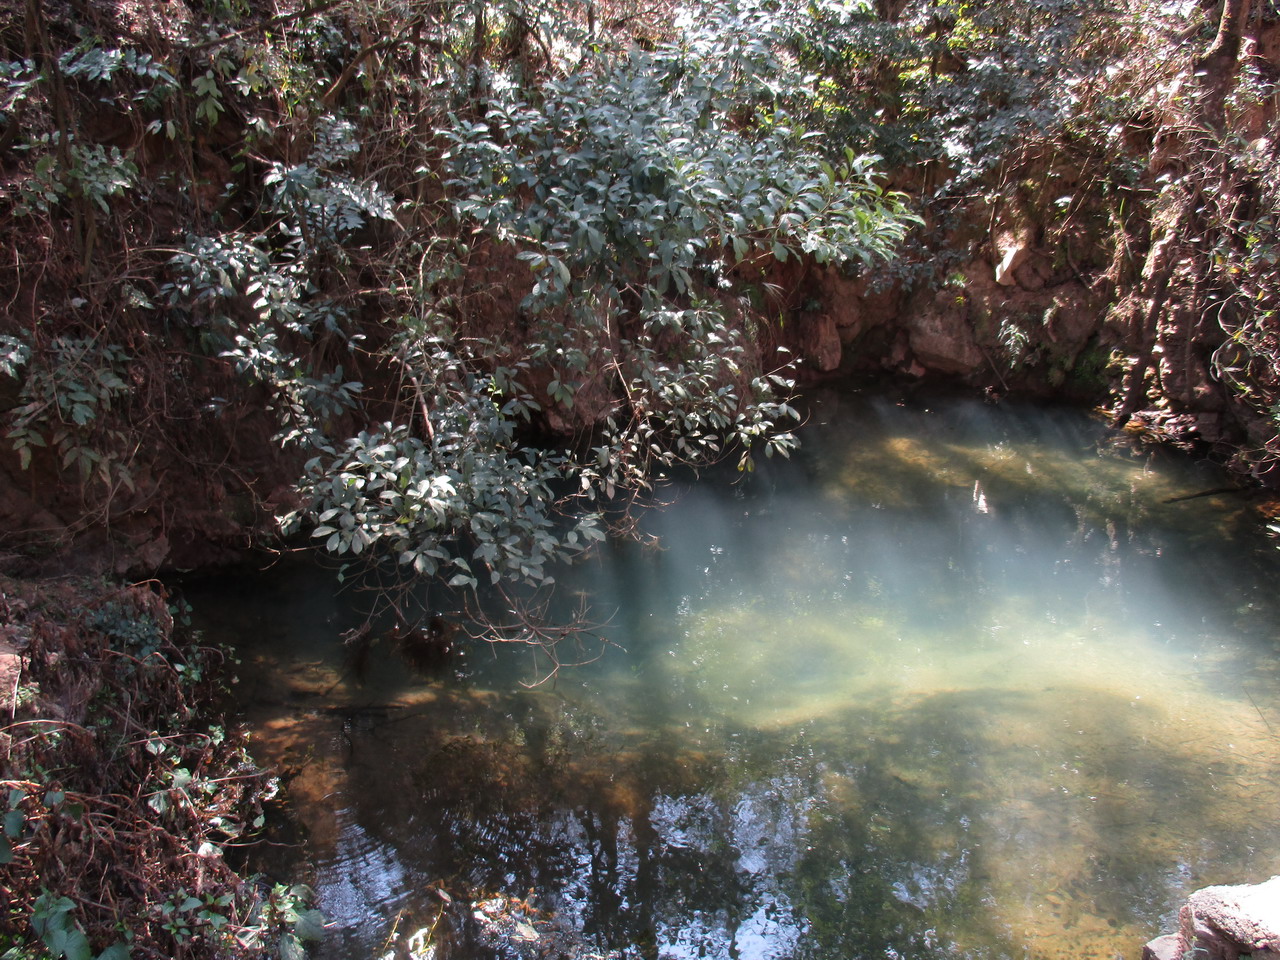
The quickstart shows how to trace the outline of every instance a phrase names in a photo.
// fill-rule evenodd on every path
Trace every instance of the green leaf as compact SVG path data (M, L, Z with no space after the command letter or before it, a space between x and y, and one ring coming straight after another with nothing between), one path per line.
M299 912L297 919L293 926L294 933L301 939L315 941L323 940L325 919L323 914L318 910L311 909Z
M281 936L279 944L279 952L281 960L306 960L305 951L299 939L292 934L286 933Z
M51 954L56 958L65 958L65 960L92 960L92 951L86 935L76 926L50 926L44 937L45 942Z
M12 863L14 856L12 844L8 836L0 834L0 865L6 865Z

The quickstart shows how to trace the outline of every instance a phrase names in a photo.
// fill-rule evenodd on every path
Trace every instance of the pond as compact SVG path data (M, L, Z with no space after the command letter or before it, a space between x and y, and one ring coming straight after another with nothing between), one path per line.
M530 689L548 666L527 648L476 643L435 671L413 671L388 643L376 644L365 668L353 670L339 634L360 622L365 594L338 591L330 574L285 565L251 578L207 580L187 589L208 635L237 643L244 659L239 694L259 759L281 770L306 846L269 849L264 860L312 882L332 929L318 956L340 960L380 956L395 932L434 926L439 957L850 958L1129 958L1171 922L1180 897L1203 884L1260 880L1280 871L1277 557L1246 500L1233 493L1190 496L1225 485L1214 471L1170 457L1130 453L1080 412L955 400L905 401L832 394L815 401L800 454L733 483L714 478L669 489L671 503L640 518L651 543L619 543L559 577L560 598L585 597L607 645L565 643L565 659L592 659Z

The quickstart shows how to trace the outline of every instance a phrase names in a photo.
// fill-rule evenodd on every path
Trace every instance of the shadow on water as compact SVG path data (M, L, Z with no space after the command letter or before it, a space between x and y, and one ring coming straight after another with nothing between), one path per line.
M361 849L340 851L340 837L312 836L317 855L333 840L334 873L395 868L382 900L348 888L350 921L383 903L431 909L428 887L477 901L501 891L540 891L547 906L571 917L591 948L640 956L974 956L1112 956L1121 942L1139 943L1179 894L1180 866L1247 860L1249 844L1274 842L1274 836L1251 836L1240 816L1259 813L1258 798L1247 797L1249 764L1207 769L1204 743L1167 747L1149 740L1156 709L1088 690L1016 691L980 689L861 704L818 721L772 731L727 731L718 749L700 749L642 732L617 732L602 718L549 694L510 703L457 699L430 716L409 705L349 728L351 747L338 788L349 821L360 825ZM355 938L337 955L359 956Z
M1133 958L1186 892L1203 883L1265 877L1279 868L1280 830L1272 815L1280 796L1273 554L1244 534L1230 498L1163 502L1219 483L1207 474L1107 452L1100 429L1075 415L958 404L935 412L844 400L818 408L799 463L763 466L749 486L699 485L647 520L662 549L622 545L561 579L566 594L583 593L612 618L610 656L536 690L522 690L526 661L480 644L449 669L425 679L377 648L362 680L345 670L338 634L359 617L307 574L282 572L227 603L229 584L212 586L203 603L212 633L249 636L244 704L263 759L279 767L310 840L297 870L312 875L335 932L320 954L334 960L373 956L397 913L409 924L439 924L442 957L539 956L548 944L488 937L477 908L498 898L524 903L567 955L660 958Z

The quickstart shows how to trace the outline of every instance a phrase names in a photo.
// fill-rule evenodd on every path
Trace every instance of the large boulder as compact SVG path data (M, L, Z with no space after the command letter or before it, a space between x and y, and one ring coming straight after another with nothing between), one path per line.
M1193 955L1199 960L1236 960L1244 954L1255 960L1280 960L1280 875L1260 884L1212 886L1194 892L1179 911L1179 932L1154 939L1143 950L1143 960L1168 960Z

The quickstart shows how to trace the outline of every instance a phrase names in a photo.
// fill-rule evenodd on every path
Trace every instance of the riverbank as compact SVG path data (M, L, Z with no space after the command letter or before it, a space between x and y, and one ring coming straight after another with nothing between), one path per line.
M263 806L275 793L276 781L250 759L243 733L222 721L219 706L237 667L225 650L203 644L183 626L184 612L172 606L159 584L120 585L93 579L16 580L0 577L0 799L4 817L0 845L0 882L6 905L0 916L0 942L14 958L48 954L69 959L232 958L301 956L300 939L319 935L319 916L308 909L305 890L260 885L237 874L227 860L236 847L250 841L263 822Z

